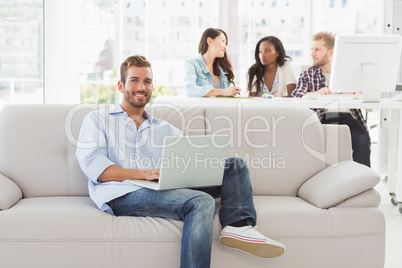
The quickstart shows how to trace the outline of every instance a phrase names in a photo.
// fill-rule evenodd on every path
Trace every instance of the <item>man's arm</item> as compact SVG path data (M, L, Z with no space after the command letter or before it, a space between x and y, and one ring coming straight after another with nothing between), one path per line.
M132 179L155 180L159 179L160 168L148 170L128 169L120 167L115 165L111 165L103 171L103 173L98 177L98 181L102 182L115 181L121 182L125 180Z
M293 98L294 97L302 97L305 95L325 95L332 94L332 92L329 88L325 87L320 88L320 85L319 78L314 76L313 74L309 74L309 69L300 74L300 76L297 85L295 89L292 93Z
M83 171L92 182L123 181L129 179L135 179L154 180L159 178L159 169L144 170L121 168L108 158L108 153L106 147L108 143L106 139L106 132L102 123L104 120L101 119L97 113L90 113L85 119L82 125L81 129L76 153L77 159Z
M296 87L293 91L292 94L293 97L303 97L306 93L307 92L309 87L310 81L307 71L306 71L302 73L301 73L298 80Z

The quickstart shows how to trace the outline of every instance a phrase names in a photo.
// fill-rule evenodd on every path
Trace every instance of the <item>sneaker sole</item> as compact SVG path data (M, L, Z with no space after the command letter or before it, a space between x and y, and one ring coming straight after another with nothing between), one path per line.
M280 256L284 254L285 250L285 249L279 246L269 244L261 243L255 243L247 242L232 238L228 237L221 237L220 239L220 243L224 246L231 248L240 250L261 258L275 258Z

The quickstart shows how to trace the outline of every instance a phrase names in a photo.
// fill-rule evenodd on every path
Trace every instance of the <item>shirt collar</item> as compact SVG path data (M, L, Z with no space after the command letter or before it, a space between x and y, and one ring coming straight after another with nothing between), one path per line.
M121 105L117 104L112 104L107 107L109 108L107 108L110 115L114 115L123 114L127 115L127 113L122 109ZM144 110L143 116L150 122L150 124L154 123L157 121L155 117L154 117Z
M205 73L210 73L208 69L207 68L206 64L201 54L199 54L196 59L197 59L198 62L201 67L202 71ZM221 70L221 76L222 74L226 75L228 73L226 72L225 72L221 66L219 66L220 72Z
M122 105L116 104L112 104L108 105L107 109L109 114L115 114L124 113L124 111L121 106Z
M321 68L318 66L314 66L313 69L314 73L320 74L321 76L322 73Z

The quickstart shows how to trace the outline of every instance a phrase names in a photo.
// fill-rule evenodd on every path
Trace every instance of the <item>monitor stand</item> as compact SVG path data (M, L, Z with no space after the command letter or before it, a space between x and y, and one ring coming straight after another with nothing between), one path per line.
M377 79L376 67L374 63L364 63L363 65L362 63L363 79L363 102L380 102L381 98L381 93L380 89L377 84Z

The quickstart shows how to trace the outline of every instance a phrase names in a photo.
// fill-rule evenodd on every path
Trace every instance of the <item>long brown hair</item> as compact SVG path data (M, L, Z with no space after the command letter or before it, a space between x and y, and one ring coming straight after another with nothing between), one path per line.
M226 41L226 45L228 44L228 40L227 35L223 30L215 28L209 28L204 31L204 32L200 40L200 42L198 47L198 51L202 56L206 53L208 49L208 45L207 40L209 37L213 39L214 39L218 36L223 33L225 35ZM227 55L226 51L223 58L215 58L213 65L213 71L214 75L219 76L221 74L219 66L221 66L226 73L227 79L228 77L228 81L230 81L234 79L234 75L232 69L232 65L230 61L227 56Z

